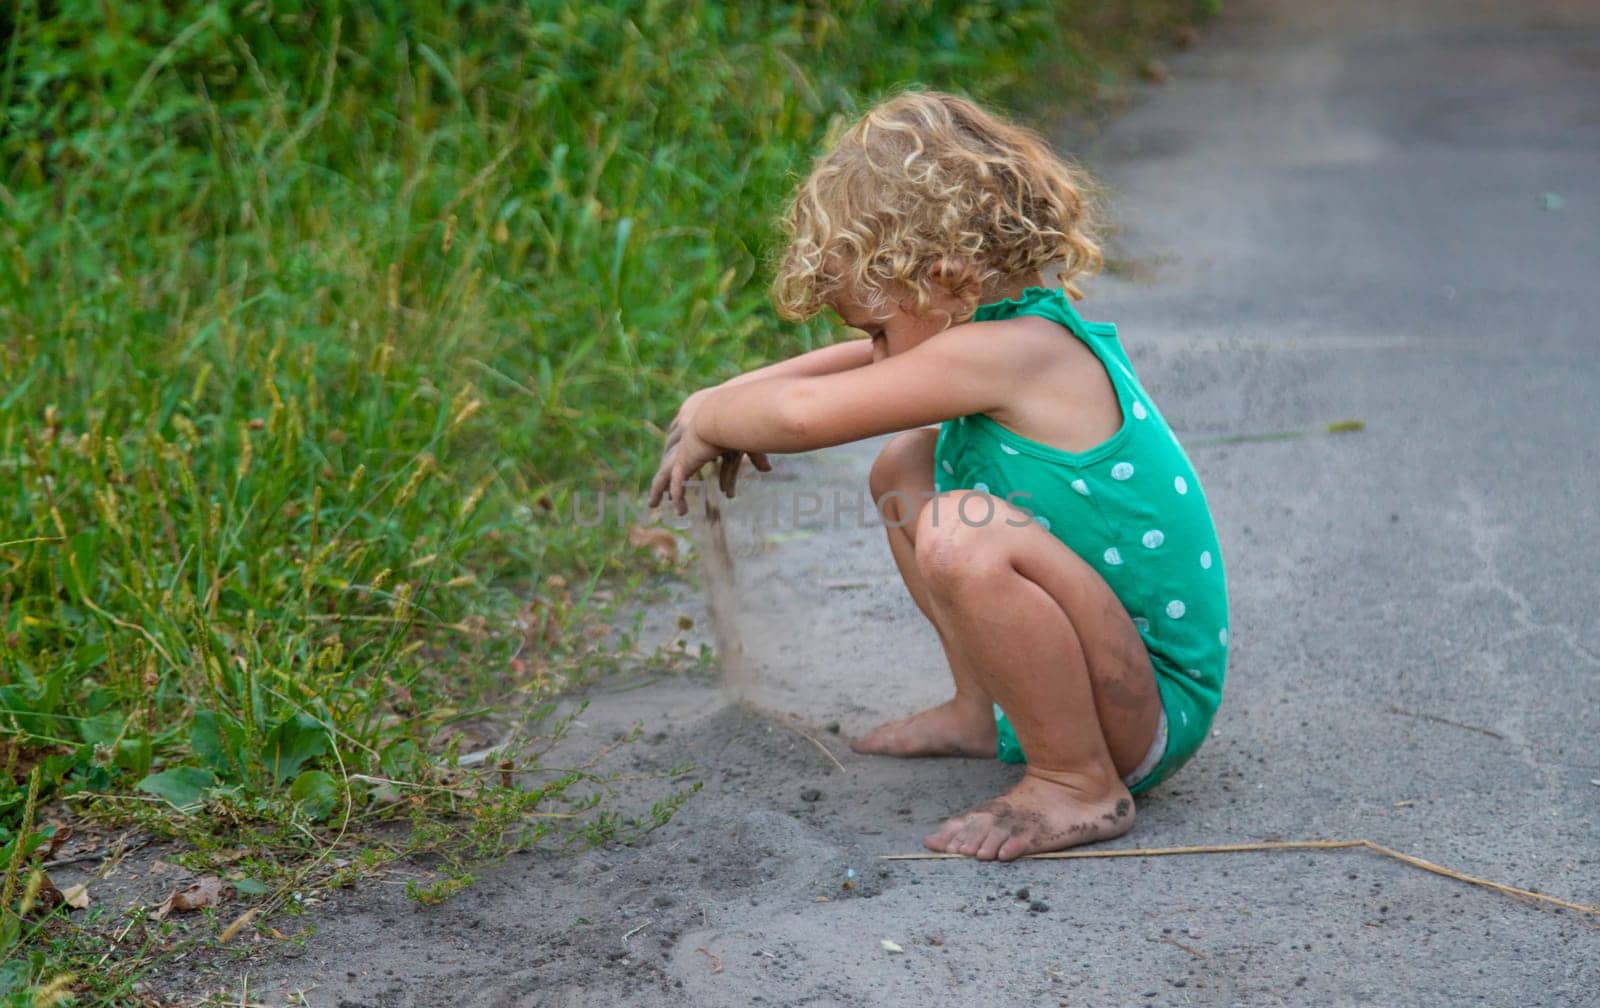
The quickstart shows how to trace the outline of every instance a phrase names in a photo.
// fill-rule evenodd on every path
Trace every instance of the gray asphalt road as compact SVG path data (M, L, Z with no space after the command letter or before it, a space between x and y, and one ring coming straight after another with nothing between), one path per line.
M1600 505L1600 7L1592 3L1231 2L1197 47L1171 61L1172 78L1081 152L1112 189L1114 272L1093 284L1084 314L1117 321L1143 378L1186 441L1219 519L1232 590L1233 660L1217 734L1189 767L1142 803L1137 829L1112 847L1365 837L1466 872L1592 904L1600 903L1600 631L1596 616ZM882 853L915 850L928 826L1005 788L1014 771L985 761L889 761L853 757L838 738L946 694L936 645L897 585L878 530L832 519L834 492L847 502L863 491L870 444L792 460L727 509L736 561L737 692L775 717L751 717L706 684L673 682L597 697L583 728L600 741L635 717L666 728L642 766L694 759L707 788L645 846L557 861L517 858L462 899L435 911L372 895L324 914L305 957L280 964L262 989L313 985L312 1004L1057 1005L1600 1005L1600 921L1549 911L1355 850L993 865L878 861ZM754 511L818 494L823 514L762 524ZM1329 434L1326 425L1349 419L1364 430Z

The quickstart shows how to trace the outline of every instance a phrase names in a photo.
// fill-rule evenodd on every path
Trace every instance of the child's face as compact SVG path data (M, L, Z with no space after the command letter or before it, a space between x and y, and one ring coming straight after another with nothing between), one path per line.
M841 295L829 301L829 305L845 325L860 330L873 340L873 360L877 361L908 351L951 325L962 307L960 301L937 289L927 312L916 313L913 301L889 298L883 306L875 310L862 305L858 299L850 295Z

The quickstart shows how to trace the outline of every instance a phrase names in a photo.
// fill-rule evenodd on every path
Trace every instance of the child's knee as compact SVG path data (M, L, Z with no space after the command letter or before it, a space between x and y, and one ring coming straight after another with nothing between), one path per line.
M936 496L922 507L917 519L914 539L917 564L931 588L946 593L983 585L1013 572L1004 545L997 533L999 524L994 514L985 515L984 501L972 502L987 495L958 491Z
M869 473L869 487L874 501L879 502L887 495L895 493L908 493L908 487L932 482L932 446L936 436L936 430L914 430L897 435L889 441L876 458ZM915 508L921 502L913 502L911 513L915 513Z

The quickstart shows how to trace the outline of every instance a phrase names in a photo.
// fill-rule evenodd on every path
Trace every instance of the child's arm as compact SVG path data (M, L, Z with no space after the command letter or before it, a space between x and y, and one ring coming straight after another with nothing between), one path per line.
M911 350L877 362L874 366L818 376L776 377L754 386L729 386L711 390L692 417L694 434L706 443L748 452L802 452L935 423L951 418L1003 408L1026 375L1027 356L1020 357L1003 334L1014 322L968 323L948 329Z
M864 366L872 362L872 341L868 339L857 339L832 344L735 376L722 383L722 387L771 378L789 378L821 376Z
M688 397L669 426L666 453L670 452L682 435L682 429L691 419L700 402L715 389L775 378L795 378L820 376L861 367L871 363L873 358L872 339L856 339L828 345L733 377L716 386L699 390ZM733 497L741 456L747 453L736 451L722 452L719 469L719 481L725 496ZM761 472L770 471L771 467L765 453L751 451L750 456L753 465ZM656 498L652 496L651 506L655 506Z
M823 375L769 377L758 382L731 383L704 391L684 416L651 489L652 505L666 495L682 510L682 483L708 462L731 450L753 454L807 451L1005 407L1036 362L1031 354L1004 338L1017 325L1016 321L961 324L936 335L913 349L866 366Z

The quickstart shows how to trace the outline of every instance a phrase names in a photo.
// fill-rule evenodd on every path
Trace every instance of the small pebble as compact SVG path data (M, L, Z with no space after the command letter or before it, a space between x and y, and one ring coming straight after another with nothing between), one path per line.
M822 793L819 789L813 788L805 788L800 793L801 800L808 802L814 802L819 801L822 797Z
M1023 887L1016 890L1015 894L1015 898L1020 901L1027 901L1031 899L1030 891L1027 887Z
M825 730L832 734L839 734L841 730L840 722L835 721L825 724Z
M659 907L669 907L673 905L675 901L672 897L665 894L661 894L654 897L653 901L653 905Z
M1037 913L1042 913L1049 910L1048 904L1042 901L1035 901L1032 902L1028 908L1030 912Z

